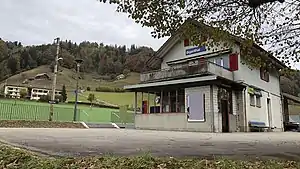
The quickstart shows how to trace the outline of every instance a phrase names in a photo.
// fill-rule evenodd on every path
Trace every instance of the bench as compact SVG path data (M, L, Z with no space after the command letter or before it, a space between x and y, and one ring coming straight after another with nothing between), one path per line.
M269 128L264 122L254 121L249 121L250 132L264 132L265 130L265 129Z

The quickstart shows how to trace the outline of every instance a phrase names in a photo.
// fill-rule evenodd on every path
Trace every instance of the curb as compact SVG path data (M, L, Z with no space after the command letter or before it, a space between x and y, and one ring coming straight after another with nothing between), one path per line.
M84 122L80 122L85 128L89 129L89 126Z
M30 152L41 156L50 157L63 157L60 155L58 155L52 152L48 151L43 151L43 150L28 146L27 146L20 144L8 142L9 141L0 140L0 143L4 145L4 146L8 146L12 148Z

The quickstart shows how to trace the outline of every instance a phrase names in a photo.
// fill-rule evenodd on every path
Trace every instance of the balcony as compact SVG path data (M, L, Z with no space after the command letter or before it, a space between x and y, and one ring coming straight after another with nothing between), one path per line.
M141 83L155 82L160 81L164 81L178 79L190 77L200 76L209 75L217 75L217 76L225 78L229 80L233 80L233 73L229 70L209 61L206 61L200 64L190 66L188 65L182 65L181 67L175 68L171 68L153 71L143 73L140 75L140 79Z

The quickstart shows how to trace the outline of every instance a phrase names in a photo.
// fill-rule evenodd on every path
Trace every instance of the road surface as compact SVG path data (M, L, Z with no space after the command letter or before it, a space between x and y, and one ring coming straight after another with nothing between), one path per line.
M197 157L228 156L235 158L253 157L272 158L300 159L300 133L295 133L291 132L285 133L230 133L226 134L220 133L204 133L182 132L157 131L115 129L14 129L0 128L0 141L49 155L70 156L106 155L138 155L148 153L157 156L190 157L190 156Z

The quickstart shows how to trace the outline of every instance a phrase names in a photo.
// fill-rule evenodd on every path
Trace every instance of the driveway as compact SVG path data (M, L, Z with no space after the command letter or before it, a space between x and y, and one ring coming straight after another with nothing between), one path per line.
M225 156L229 156L235 158L254 157L273 158L300 159L300 133L247 133L227 133L229 134L180 132L158 131L111 129L12 129L2 128L0 131L0 141L22 147L43 153L52 155L69 156L77 156L100 155L110 154L119 155L137 155L147 153L158 156L168 156L181 157L194 156L198 157Z

